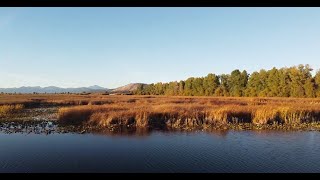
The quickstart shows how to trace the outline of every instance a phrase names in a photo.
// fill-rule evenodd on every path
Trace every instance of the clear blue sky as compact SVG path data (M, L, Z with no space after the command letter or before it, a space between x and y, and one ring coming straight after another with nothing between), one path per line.
M185 79L192 76L197 77L204 76L210 73L230 73L233 69L247 70L251 72L264 68L281 67L302 64L309 64L316 70L320 68L320 8L0 8L0 87L41 86L51 86L72 87L96 85L112 88L134 82L150 83L155 82L165 82Z

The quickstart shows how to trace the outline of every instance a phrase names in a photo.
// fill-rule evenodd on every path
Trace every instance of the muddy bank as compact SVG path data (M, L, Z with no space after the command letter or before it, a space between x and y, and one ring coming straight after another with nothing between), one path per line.
M150 135L153 131L170 132L203 132L224 134L230 131L320 131L320 123L308 123L285 125L279 124L256 125L249 123L230 123L223 125L210 128L204 128L200 127L194 128L187 127L173 128L151 128L153 127L142 128L123 126L117 126L103 127L88 125L69 125L61 124L56 121L34 121L29 121L3 122L0 123L0 132L8 134L16 133L27 134L41 134L48 135L57 133L62 134L66 133L85 134L89 133L92 134L104 135L119 136L146 136Z
M22 121L20 122L27 121L57 121L58 118L57 113L59 108L57 107L40 107L36 108L25 108L16 112L10 113L11 114L6 114L6 116L0 117L0 122L17 122Z

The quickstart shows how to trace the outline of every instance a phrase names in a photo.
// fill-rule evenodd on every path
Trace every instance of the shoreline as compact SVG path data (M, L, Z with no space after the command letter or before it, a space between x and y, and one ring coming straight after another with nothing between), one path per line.
M207 128L198 128L200 127L192 128L185 127L175 128L162 128L164 129L147 127L141 128L121 126L113 126L107 127L84 125L65 125L61 124L57 121L9 121L3 122L3 120L0 124L0 133L11 134L17 133L26 134L47 134L45 135L54 134L63 134L67 133L84 134L124 135L149 134L153 132L166 132L168 133L185 132L195 133L200 132L213 133L222 132L237 131L276 132L307 132L311 131L316 132L320 132L320 122L314 123L307 123L287 125L276 124L268 125L255 125L248 123L229 123L225 125L215 127Z

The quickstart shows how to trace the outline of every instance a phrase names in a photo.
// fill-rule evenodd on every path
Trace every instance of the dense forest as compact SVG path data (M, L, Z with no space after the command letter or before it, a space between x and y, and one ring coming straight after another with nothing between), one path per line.
M253 72L252 74L248 74L246 70L241 71L237 69L231 72L231 74L224 74L218 75L211 73L204 77L191 77L184 81L175 81L167 83L160 83L145 85L140 85L134 94L143 95L169 95L176 96L174 95L185 96L215 96L238 97L308 97L306 98L320 97L320 70L313 77L311 73L314 70L308 65L299 65L287 68L287 67L279 69L275 68L268 70L263 69L258 72Z

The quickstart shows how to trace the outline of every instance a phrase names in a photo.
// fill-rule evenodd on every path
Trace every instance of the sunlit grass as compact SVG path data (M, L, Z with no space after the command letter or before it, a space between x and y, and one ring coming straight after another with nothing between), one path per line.
M0 105L0 117L6 117L12 115L14 113L21 111L23 108L24 110L24 105L20 104L15 104L17 105Z
M320 106L312 100L300 99L270 98L205 98L195 97L191 98L181 97L161 97L145 98L142 96L137 98L134 102L122 99L110 104L98 105L92 105L69 107L60 109L59 114L59 121L67 123L87 123L102 126L122 125L126 126L147 127L183 127L188 126L193 127L210 126L214 126L218 124L239 123L268 124L278 123L291 124L310 122L316 122L320 120Z

